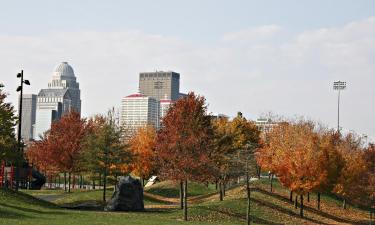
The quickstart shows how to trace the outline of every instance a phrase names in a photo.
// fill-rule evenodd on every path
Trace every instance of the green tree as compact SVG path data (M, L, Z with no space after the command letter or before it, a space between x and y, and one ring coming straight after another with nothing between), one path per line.
M7 94L3 92L3 86L0 82L0 160L12 161L16 161L21 159L22 157L21 153L17 151L17 140L16 140L14 127L16 126L17 121L17 117L15 116L14 107L9 103L5 102Z
M114 114L114 110L109 110L106 116L99 115L93 118L90 123L92 124L93 128L92 132L88 134L84 142L84 150L82 153L82 159L84 166L87 170L101 174L103 181L103 201L106 201L106 196L107 177L111 175L117 177L118 175L126 173L123 169L130 161L131 155L126 145L122 142L121 137L122 132L117 119Z

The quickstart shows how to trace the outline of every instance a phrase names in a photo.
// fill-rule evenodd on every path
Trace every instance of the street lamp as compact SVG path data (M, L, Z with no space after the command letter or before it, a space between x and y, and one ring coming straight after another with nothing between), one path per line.
M19 112L19 116L18 131L18 145L20 149L21 147L21 132L22 114L22 109L23 91L23 84L30 85L30 84L29 80L24 80L23 77L23 70L20 71L22 72L17 74L17 78L20 78L21 80L21 85L17 87L17 92L20 92Z
M337 131L340 132L340 125L339 121L340 115L340 94L341 90L345 90L346 88L346 82L340 81L335 81L333 84L333 89L338 91L338 119L337 123L338 123L337 127Z
M18 136L17 140L18 142L18 148L19 152L23 151L23 149L21 145L21 132L22 114L22 109L23 91L23 84L30 85L30 84L29 80L24 80L23 77L23 70L20 71L22 72L17 74L17 78L20 78L21 80L21 85L17 87L16 91L19 92L20 92L19 113L18 134L17 132ZM17 165L16 172L16 190L18 190L18 177L19 169Z

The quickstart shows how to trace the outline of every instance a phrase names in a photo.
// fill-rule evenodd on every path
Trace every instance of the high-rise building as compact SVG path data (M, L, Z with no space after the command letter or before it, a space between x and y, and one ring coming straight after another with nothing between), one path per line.
M81 103L80 94L79 83L76 82L76 78L73 69L67 62L63 62L55 67L52 78L52 82L49 83L47 89L42 89L39 93L37 98L36 119L34 129L34 139L39 139L39 136L43 134L45 131L49 130L53 121L60 119L63 114L68 112L74 110L79 113L81 112Z
M157 129L159 125L158 110L158 102L155 98L151 97L138 93L124 97L122 100L121 119L121 124L128 133L131 133L135 131L140 127L148 125L154 126Z
M36 113L37 95L33 94L24 94L22 100L22 117L21 132L21 136L24 142L27 142L33 139L33 126L35 123Z
M159 102L159 127L163 125L162 124L163 119L166 115L170 107L173 102L172 100L168 99L168 98L166 95L163 100L162 98Z
M166 95L168 99L174 101L180 98L179 88L180 74L175 72L169 71L167 72L159 71L156 72L146 72L140 73L139 80L139 89L142 94L152 97L159 101Z

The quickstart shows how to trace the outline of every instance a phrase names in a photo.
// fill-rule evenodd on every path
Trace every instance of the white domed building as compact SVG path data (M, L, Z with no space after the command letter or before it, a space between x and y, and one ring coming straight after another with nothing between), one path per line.
M63 62L56 66L52 75L52 81L48 84L48 88L40 90L37 99L36 117L34 127L34 139L38 140L40 135L43 135L46 131L50 129L53 121L60 119L62 115L73 110L79 113L81 112L81 104L79 84L76 80L73 68L66 62Z

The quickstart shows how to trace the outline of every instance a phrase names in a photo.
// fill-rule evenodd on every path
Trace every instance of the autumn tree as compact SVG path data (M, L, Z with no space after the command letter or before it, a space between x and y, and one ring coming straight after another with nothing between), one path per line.
M140 127L137 131L132 137L129 141L129 147L132 154L133 158L132 162L130 166L133 174L141 178L144 186L144 180L150 176L154 172L155 164L154 160L155 156L155 152L154 150L155 146L156 134L156 130L151 126L146 126L144 127Z
M300 214L303 218L303 196L318 189L327 179L327 171L323 164L324 155L319 146L319 137L315 129L314 123L302 120L292 123L283 123L274 128L271 133L268 145L259 152L259 162L264 163L264 167L272 169L273 171L278 177L282 185L290 189L292 194L294 192L300 196Z
M28 156L39 168L43 168L47 171L55 173L60 172L68 173L69 186L68 190L70 193L71 173L78 172L80 163L80 157L84 138L87 134L89 130L89 126L87 125L86 120L81 118L79 113L72 111L62 116L60 120L53 122L50 130L45 133L41 141L38 141L28 149ZM64 177L66 179L65 174Z
M195 95L192 91L187 96L179 100L172 106L163 120L163 125L157 136L156 149L157 162L159 163L159 173L162 177L179 182L183 181L184 185L183 191L184 209L184 219L187 220L187 197L188 181L207 181L207 179L212 178L214 173L212 172L213 166L210 158L213 133L211 123L211 119L207 112L207 108L204 97Z
M86 168L102 175L103 183L103 201L106 201L106 194L107 178L110 174L116 177L119 175L129 172L123 169L127 167L130 160L130 153L127 147L121 140L121 128L119 125L118 119L115 115L114 110L109 110L106 116L99 115L94 117L92 121L93 131L86 136L84 143L84 150L81 156L84 164Z
M224 190L223 188L225 179L227 174L230 174L231 164L232 166L232 160L231 160L234 156L235 150L233 147L233 136L231 132L230 121L225 117L214 118L212 123L214 131L213 146L213 151L211 157L213 161L216 168L217 173L215 182L219 188L219 198L221 202L223 200Z
M362 139L353 133L348 133L342 140L339 144L338 148L341 155L344 161L344 165L342 169L335 185L332 191L343 198L343 207L345 210L347 201L354 200L358 198L363 194L366 181L363 179L368 171L368 165L364 157L363 144Z

